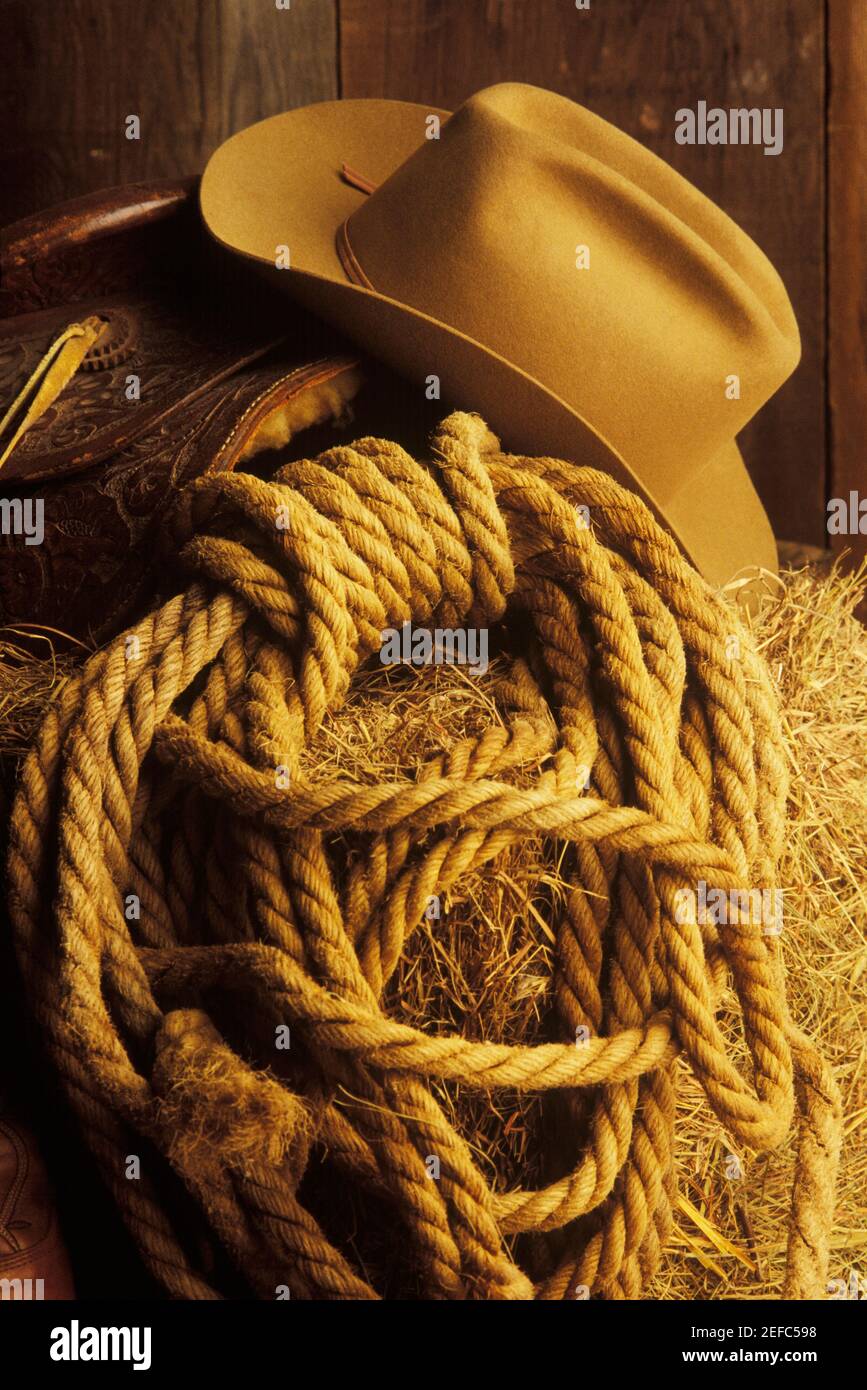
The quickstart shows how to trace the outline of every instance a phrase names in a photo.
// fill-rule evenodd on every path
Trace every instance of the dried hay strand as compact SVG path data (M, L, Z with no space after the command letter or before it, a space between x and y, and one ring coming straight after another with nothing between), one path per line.
M57 693L63 680L77 665L76 651L67 649L61 654L55 650L54 637L61 637L67 645L70 639L49 629L22 627L0 628L0 759L11 760L24 754L49 703Z

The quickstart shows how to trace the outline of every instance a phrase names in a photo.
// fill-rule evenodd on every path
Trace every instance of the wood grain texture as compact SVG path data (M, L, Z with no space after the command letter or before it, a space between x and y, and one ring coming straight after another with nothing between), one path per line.
M640 0L593 0L589 11L577 11L572 0L339 0L341 91L347 97L389 97L454 107L480 86L503 80L527 81L559 91L615 123L664 158L724 208L759 244L780 272L794 304L802 333L803 357L797 372L740 436L743 451L778 535L821 544L826 480L824 129L824 8L817 0L671 0L663 5ZM783 107L785 140L781 155L767 158L757 146L682 146L674 143L675 112L702 99L712 106Z
M275 112L337 95L335 0L293 0L289 10L278 10L271 0L39 0L0 0L0 51L4 55L0 85L0 115L5 135L0 164L1 223L82 193L118 184L200 172L211 151L232 132ZM127 140L124 121L132 113L141 118L141 140Z
M846 0L829 0L829 50L830 54L828 200L830 463L830 496L848 499L852 490L867 499L867 5ZM853 562L867 554L867 535L831 536L834 550L851 549Z
M783 276L798 315L805 350L799 370L740 437L744 453L779 535L814 544L826 543L825 502L829 493L828 440L834 448L834 478L844 480L863 464L857 436L864 426L863 301L852 286L864 286L864 204L855 173L864 157L863 50L867 0L593 0L589 11L577 11L573 0L292 0L288 11L270 0L0 0L0 112L5 136L0 159L0 224L96 188L199 171L215 146L234 130L281 109L338 95L394 97L454 106L479 86L508 78L536 82L583 102L658 152L729 212L766 251ZM776 159L753 147L676 146L674 112L701 99L717 105L783 106L786 147ZM825 64L828 41L832 91L832 179L828 207L832 244L826 245ZM142 140L127 141L123 121L132 112L142 117ZM833 301L826 307L826 251L836 280ZM827 385L830 371L834 415L829 431ZM826 34L826 7L835 32Z

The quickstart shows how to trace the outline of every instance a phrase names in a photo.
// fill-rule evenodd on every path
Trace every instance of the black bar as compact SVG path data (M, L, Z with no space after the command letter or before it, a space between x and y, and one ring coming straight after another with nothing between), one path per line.
M496 1306L489 1309L444 1303L338 1304L305 1301L186 1303L147 1301L0 1304L0 1363L30 1381L35 1372L57 1382L134 1375L134 1381L192 1374L198 1390L204 1376L248 1390L280 1372L288 1387L297 1378L334 1380L341 1371L385 1385L400 1380L431 1386L440 1366L450 1385L475 1379L480 1366L489 1387L499 1373L512 1385L522 1377L522 1363L534 1370L535 1390L552 1381L597 1378L608 1366L619 1382L628 1373L655 1378L675 1373L699 1381L714 1367L734 1374L759 1368L771 1380L803 1369L823 1379L858 1364L864 1319L850 1291L824 1302L615 1303L575 1300L573 1306L550 1304L537 1309ZM96 1350L106 1359L85 1359Z

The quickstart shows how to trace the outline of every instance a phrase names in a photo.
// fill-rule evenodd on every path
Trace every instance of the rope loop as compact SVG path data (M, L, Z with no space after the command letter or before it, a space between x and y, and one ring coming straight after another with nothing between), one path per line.
M798 1113L800 1132L785 1293L816 1298L825 1287L841 1103L827 1065L789 1019L778 938L753 905L773 897L785 823L786 775L776 697L768 673L733 610L693 572L644 505L605 475L561 461L507 455L480 418L459 412L442 421L425 464L392 443L370 437L282 467L269 482L243 473L203 475L182 492L166 522L166 557L185 576L186 589L94 656L60 692L26 761L12 814L9 865L15 946L30 1005L69 1102L150 1268L175 1297L221 1297L211 1239L261 1297L379 1298L389 1291L316 1218L315 1186L332 1168L385 1206L418 1297L518 1299L568 1297L579 1283L601 1298L640 1297L657 1268L672 1222L677 1057L686 1058L731 1141L756 1150L780 1145ZM570 884L562 903L550 903L556 960L549 1042L518 1045L415 1030L387 1011L387 987L428 902L525 839L542 840ZM499 653L495 696L501 718L477 735L459 738L412 774L372 784L310 769L320 728L350 698L361 667L421 631L455 653L472 636ZM557 1103L559 1133L543 1188L498 1190L438 1096L451 1084L483 1096L507 1090ZM731 985L750 1065L736 1062L717 1017L725 986ZM125 1182L123 1162L141 1135L156 1155L139 1183ZM159 1164L179 1177L196 1218L179 1226Z

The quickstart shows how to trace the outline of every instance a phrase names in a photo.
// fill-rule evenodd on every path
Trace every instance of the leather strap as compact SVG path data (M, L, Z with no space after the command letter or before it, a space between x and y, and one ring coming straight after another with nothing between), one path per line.
M6 431L12 428L12 434L0 453L1 469L20 439L56 400L91 349L105 333L108 324L94 315L79 323L72 323L57 337L21 389L0 421L0 444Z

